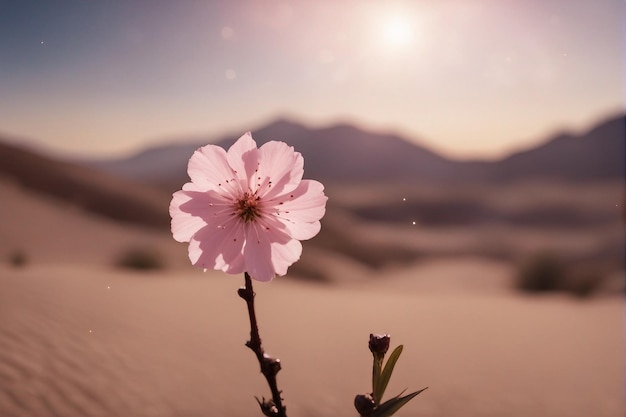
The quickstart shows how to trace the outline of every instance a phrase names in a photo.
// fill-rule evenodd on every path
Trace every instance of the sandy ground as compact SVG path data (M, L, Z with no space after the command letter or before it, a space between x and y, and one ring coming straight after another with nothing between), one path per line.
M214 272L203 273L188 266L185 247L167 235L98 218L63 202L31 193L12 183L0 180L0 377L0 417L180 417L213 416L236 417L261 415L253 396L270 395L252 352L243 346L250 330L244 302L235 294L244 279ZM406 345L387 395L431 387L402 410L397 416L572 417L624 417L624 330L622 297L602 296L583 301L565 296L525 297L511 291L512 266L503 262L459 256L406 266L389 267L377 272L327 253L318 257L339 279L332 285L316 285L285 277L268 284L257 284L257 309L266 350L283 360L279 381L291 417L355 416L353 397L370 389L371 356L367 348L369 332L390 332L393 345ZM120 252L139 245L158 249L171 269L154 273L124 272L111 267ZM383 239L401 239L418 246L426 243L446 248L472 234L405 232L384 229L375 235ZM6 260L19 249L29 257L25 268L10 268ZM581 240L572 236L570 250L595 244L591 237ZM537 242L534 235L518 242Z
M184 249L168 235L157 231L117 222L85 212L80 208L54 198L38 194L0 177L0 257L0 261L4 263L14 252L23 252L30 263L47 265L54 264L81 263L85 264L112 265L120 255L132 248L149 248L157 250L171 267L179 267L190 264L184 255Z
M601 297L584 301L565 296L525 297L508 291L504 285L506 268L469 260L456 263L432 263L401 271L386 271L388 280L338 286L305 284L283 277L270 284L256 284L259 321L266 350L282 359L283 371L278 375L290 416L354 416L353 397L369 390L371 358L367 346L369 332L390 332L393 345L406 345L387 395L408 389L430 388L406 406L397 416L615 417L624 415L624 345L623 298ZM243 346L249 331L244 302L235 294L243 279L215 272L185 271L144 274L118 271L104 267L70 265L34 265L21 269L0 268L0 417L134 416L139 417L249 416L260 415L253 397L269 394L252 353ZM461 276L483 270L492 291L448 291L441 281L418 279L427 276Z

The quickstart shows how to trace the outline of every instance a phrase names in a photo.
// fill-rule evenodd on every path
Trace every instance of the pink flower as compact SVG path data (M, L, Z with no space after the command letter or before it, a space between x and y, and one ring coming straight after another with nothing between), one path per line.
M188 171L191 181L185 184L180 191L174 193L169 209L172 219L171 228L174 239L180 242L189 242L189 257L193 265L203 268L221 270L230 274L249 273L252 278L261 281L270 281L277 275L284 275L288 267L300 258L302 250L300 240L310 239L318 233L321 227L319 221L324 215L327 198L324 194L322 184L316 181L302 179L304 162L301 154L283 142L271 141L258 148L249 131L238 139L227 152L223 148L213 145L208 145L198 149L189 160Z

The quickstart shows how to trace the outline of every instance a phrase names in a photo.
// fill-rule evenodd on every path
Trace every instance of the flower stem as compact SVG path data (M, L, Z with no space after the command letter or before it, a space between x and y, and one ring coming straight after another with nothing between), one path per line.
M257 400L264 415L270 417L287 417L286 412L286 407L282 404L281 391L277 388L276 374L281 370L280 360L265 354L264 350L262 346L257 323L254 305L254 300L255 294L253 290L252 283L250 275L246 271L245 276L245 287L238 290L238 295L246 301L247 305L251 329L250 334L250 340L246 341L246 346L254 352L260 364L261 372L266 379L272 394L272 400L258 399Z

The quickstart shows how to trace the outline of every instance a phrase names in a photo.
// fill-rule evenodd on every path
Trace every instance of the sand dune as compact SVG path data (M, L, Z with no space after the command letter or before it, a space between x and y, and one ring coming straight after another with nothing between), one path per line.
M611 417L624 415L623 298L602 295L583 301L564 296L525 297L511 291L512 264L500 257L480 258L481 244L499 248L508 243L516 254L530 247L562 245L571 253L601 249L622 239L618 229L557 235L529 229L506 240L510 229L421 229L361 223L353 225L328 215L325 225L349 229L348 249L360 241L360 257L347 258L342 251L331 251L339 234L320 235L316 239L330 244L305 248L304 257L290 272L320 268L332 285L314 285L288 276L268 285L257 285L259 318L266 349L281 358L285 367L278 377L291 417L354 416L353 397L369 390L371 358L367 346L369 332L390 332L393 344L403 343L406 348L388 392L431 387L406 407L398 416L518 417ZM29 258L24 268L10 268L7 262L0 262L0 417L136 417L259 416L254 396L269 395L252 354L243 344L249 332L244 303L235 294L243 278L212 272L204 274L188 265L185 245L174 242L168 233L115 222L95 215L65 201L33 193L3 178L0 182L0 255L4 261L19 249ZM156 273L133 273L112 268L120 251L139 246L155 248L162 254L169 268ZM365 256L388 256L398 242L424 255L418 263L390 262L377 270L357 261ZM624 288L621 271L618 288Z
M149 228L128 224L120 223L104 217L95 215L65 201L30 191L15 183L0 177L0 197L2 201L0 205L0 260L5 261L16 251L21 251L26 255L30 263L41 264L55 264L76 263L96 265L113 265L120 254L130 248L143 247L153 248L159 252L169 266L183 267L188 265L188 261L184 255L187 251L184 247L173 240L169 234Z
M261 330L266 349L282 359L284 367L278 378L291 416L353 416L353 395L369 390L370 354L366 347L369 332L391 332L393 345L403 343L406 348L388 392L431 387L406 407L399 416L524 416L613 417L623 415L623 302L621 298L599 298L584 302L566 297L523 297L504 290L488 294L447 292L409 285L422 275L437 274L435 263L410 276L398 274L388 283L371 281L366 285L323 286L299 283L286 277L256 288ZM165 417L260 415L253 397L268 394L252 353L243 346L249 332L244 303L235 294L243 279L218 273L187 272L142 274L122 273L101 267L34 265L25 269L0 269L0 415L8 417L37 416L142 416ZM447 276L468 272L467 264L440 264ZM499 268L491 266L492 279L499 279Z

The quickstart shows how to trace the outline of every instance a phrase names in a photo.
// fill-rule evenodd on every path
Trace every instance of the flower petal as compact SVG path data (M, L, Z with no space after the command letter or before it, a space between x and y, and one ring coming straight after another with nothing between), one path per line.
M193 265L204 268L211 269L218 269L230 274L241 273L244 271L244 261L242 248L245 242L243 230L243 225L234 217L221 216L214 222L210 223L194 235L190 241L189 248L189 257Z
M279 217L286 217L294 221L307 222L319 221L325 213L325 206L328 199L324 192L324 187L320 182L313 180L302 180L298 187L290 193L281 195L267 203L279 211Z
M259 147L259 168L256 180L257 180L256 187L261 187L260 193L265 199L270 199L282 193L287 193L295 189L301 181L303 174L304 161L301 154L297 152L290 146L283 142L274 141L270 141Z
M247 191L251 188L252 180L258 167L258 151L256 143L252 138L251 133L247 132L238 139L229 149L226 156L230 166L234 171L239 181L241 190Z
M299 186L292 192L288 194L280 196L268 203L275 211L274 216L285 225L292 237L301 240L310 239L318 233L321 227L319 221L325 213L325 207L327 199L323 192L324 188L322 184L317 181L311 180L302 180Z
M193 198L184 191L176 191L173 195L169 208L169 212L172 219L171 222L171 231L174 239L179 242L188 242L195 233L206 225L206 223L202 218L191 214L180 209L180 206L189 202Z
M237 194L240 190L234 180L235 176L232 169L229 165L226 152L223 148L215 145L207 145L200 148L194 152L189 161L187 172L196 190L200 191L213 190L226 195L232 195Z
M276 243L272 244L272 261L277 275L285 275L289 266L299 260L302 253L302 245L298 239L292 239L284 244Z
M169 212L172 219L171 224L171 229L174 239L180 242L188 242L195 233L213 220L216 216L226 214L232 214L233 210L232 202L226 199L217 192L211 190L203 192L188 190L194 187L189 185L187 183L182 190L174 193L169 208Z
M302 240L307 240L312 238L318 234L321 229L321 224L319 221L313 222L297 222L286 220L281 219L291 237L295 239Z
M244 247L244 255L246 263L246 269L251 277L259 281L271 281L276 274L283 275L287 273L287 268L292 264L299 259L302 252L302 245L296 240L289 236L288 231L283 224L273 217L265 217L257 222L246 225L246 244Z
M245 267L250 276L256 280L264 282L269 282L275 277L276 273L271 258L271 243L268 238L266 233L260 233L257 226L251 222L246 225L246 242L243 250L245 261Z
M246 244L244 248L244 256L248 273L255 279L261 281L270 281L276 275L282 275L286 274L288 267L300 258L302 251L302 246L299 241L290 237L287 230L283 224L274 218L265 218L259 222L247 224L246 240Z

